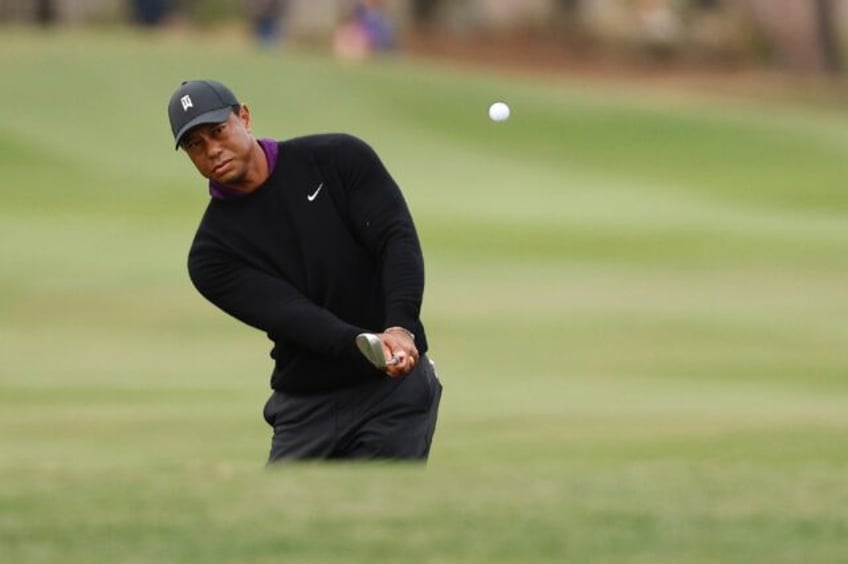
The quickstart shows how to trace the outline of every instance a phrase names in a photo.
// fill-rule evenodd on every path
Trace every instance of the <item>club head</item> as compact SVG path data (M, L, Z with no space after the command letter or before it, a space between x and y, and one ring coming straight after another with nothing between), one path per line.
M384 370L387 366L387 361L384 354L382 344L380 340L375 334L369 333L361 333L356 337L355 341L358 348L368 361L372 363L377 369Z

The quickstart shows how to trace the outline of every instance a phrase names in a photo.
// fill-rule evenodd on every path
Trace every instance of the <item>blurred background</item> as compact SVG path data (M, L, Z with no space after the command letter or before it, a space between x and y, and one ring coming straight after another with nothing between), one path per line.
M340 28L354 20L361 25L372 50L404 49L440 53L460 40L473 52L482 57L481 48L498 42L502 49L488 59L501 57L507 39L515 57L529 50L553 66L556 56L603 57L607 59L673 62L712 67L764 66L792 72L815 72L839 74L843 71L843 35L848 19L848 3L842 0L383 0L359 1L347 0L1 0L0 19L4 24L77 25L112 25L128 23L143 26L175 29L244 24L262 42L320 43L338 35Z
M13 562L486 562L779 563L848 562L848 188L848 92L845 80L848 0L278 0L0 0L0 561ZM424 468L395 464L307 464L264 469L271 432L261 417L271 366L266 336L231 320L202 299L188 281L185 257L209 194L185 154L174 149L164 107L180 80L210 77L226 82L250 107L257 136L282 138L327 131L349 131L372 144L404 191L419 229L428 273L422 317L445 390L430 463ZM496 99L510 103L510 120L491 122L486 110Z

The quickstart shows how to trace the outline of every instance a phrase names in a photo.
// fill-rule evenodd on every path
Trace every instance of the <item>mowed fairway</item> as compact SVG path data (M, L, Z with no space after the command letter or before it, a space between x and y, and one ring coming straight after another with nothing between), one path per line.
M4 29L0 35L0 165L3 187L0 202L0 560L10 563L275 562L686 562L777 563L848 562L848 112L686 95L565 80L537 79L396 59L355 67L305 53L258 53L242 43L133 34L36 33ZM213 76L230 84L251 107L258 136L286 137L319 131L348 131L374 145L403 188L416 217L428 262L424 317L445 390L433 454L427 468L393 464L311 464L265 469L269 430L260 416L271 368L266 337L227 318L197 296L185 272L186 251L208 196L185 155L174 152L164 108L179 80ZM494 99L510 101L514 117L495 125L485 115Z

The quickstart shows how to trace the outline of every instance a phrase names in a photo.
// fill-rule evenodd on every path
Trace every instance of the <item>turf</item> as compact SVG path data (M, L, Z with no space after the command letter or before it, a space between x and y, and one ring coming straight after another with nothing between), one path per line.
M295 51L258 52L238 41L110 32L50 32L4 29L0 39L0 164L4 187L0 210L0 549L3 562L646 562L845 562L848 556L848 328L848 190L848 114L843 110L659 91L645 84L615 85L518 75L395 58L357 66ZM267 339L211 308L192 288L185 273L186 251L207 196L184 154L173 152L165 112L167 98L180 80L206 76L228 81L250 105L259 136L286 137L320 131L346 131L362 136L376 148L404 190L419 225L429 271L423 314L445 391L434 449L427 468L398 464L305 464L265 469L269 432L260 416L270 374ZM514 116L505 124L489 123L485 110L494 98L510 101Z

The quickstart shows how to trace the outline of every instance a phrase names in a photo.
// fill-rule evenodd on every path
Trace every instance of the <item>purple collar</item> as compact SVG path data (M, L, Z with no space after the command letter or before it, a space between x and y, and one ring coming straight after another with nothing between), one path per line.
M210 196L216 199L225 200L239 198L250 194L250 192L246 192L235 189L214 181L210 179L209 184L209 190ZM277 141L269 138L261 138L258 142L264 153L268 163L268 169L269 175L273 172L276 167L279 149Z

